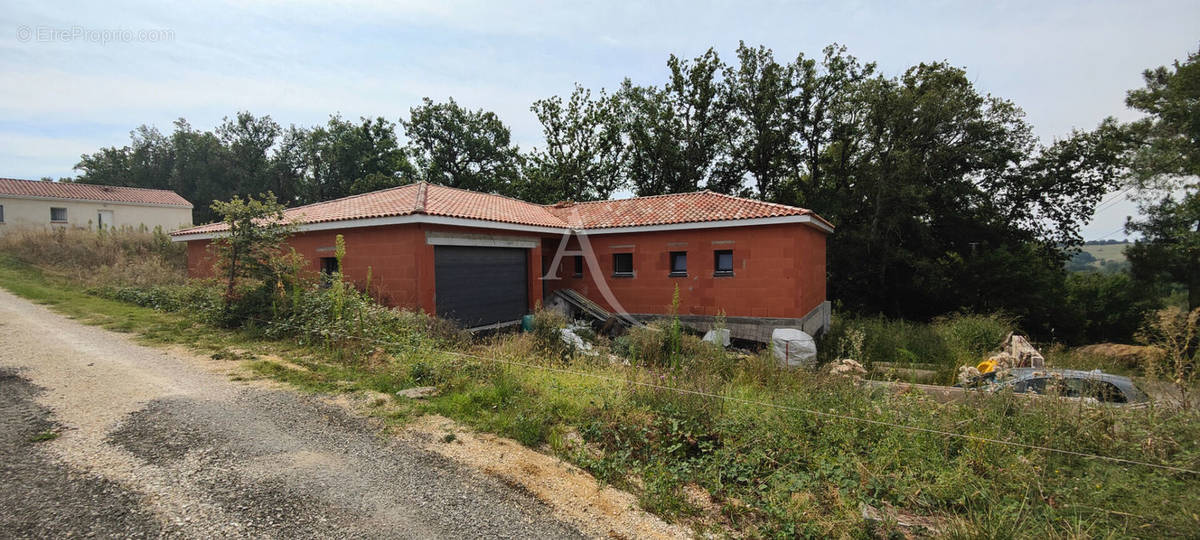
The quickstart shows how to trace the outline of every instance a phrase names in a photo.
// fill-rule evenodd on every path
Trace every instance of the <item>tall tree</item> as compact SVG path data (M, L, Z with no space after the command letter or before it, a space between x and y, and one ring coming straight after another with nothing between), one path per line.
M291 144L284 145L289 159L296 159L300 161L295 167L300 177L300 202L307 203L322 201L411 183L416 177L416 170L409 161L397 138L395 124L383 118L361 118L358 123L350 122L334 114L324 126L285 137L298 140L294 149Z
M542 124L546 148L533 150L528 157L525 173L527 183L522 191L523 198L534 202L551 203L563 200L584 201L608 199L614 191L624 186L623 167L625 160L625 147L622 139L620 101L602 92L594 100L590 91L577 85L566 103L558 96L535 101L531 108Z
M410 109L410 118L402 123L412 152L416 157L424 178L428 181L448 186L478 191L511 194L517 189L521 159L518 147L511 142L511 132L494 113L481 110L467 110L451 99L445 103L436 103L426 97L421 105Z
M1130 162L1131 183L1140 190L1140 210L1145 218L1127 223L1127 230L1142 234L1141 238L1126 251L1136 277L1146 279L1158 279L1178 282L1187 286L1189 310L1200 307L1200 184L1196 181L1200 174L1200 51L1189 55L1186 61L1145 71L1143 75L1146 85L1128 93L1127 106L1146 114L1145 118L1125 126L1133 145Z
M790 68L777 62L771 50L764 47L752 48L741 42L737 50L739 65L726 68L724 78L725 94L731 114L728 128L730 160L724 174L729 178L747 173L754 179L755 195L761 199L770 199L776 196L777 187L787 173L787 156L790 140L785 103L789 100L793 89Z
M217 215L211 207L213 201L229 199L235 194L230 167L232 160L227 149L216 135L207 131L196 131L184 118L175 121L175 129L170 139L175 158L168 185L162 187L174 190L194 205L193 220L197 223L207 223L216 219Z
M867 114L886 112L869 108L868 105L887 106L886 101L880 101L878 92L888 85L882 80L867 84L875 69L875 63L862 64L843 47L835 44L825 48L820 63L801 53L788 67L790 92L783 105L790 148L781 155L787 160L790 171L790 185L785 188L799 204L816 206L829 200L817 200L818 193L835 191L838 187L836 179L828 186L825 175L834 174L846 177L862 142L859 129Z
M729 122L729 106L722 93L721 75L726 68L714 50L710 50L689 62L672 55L668 58L669 80L662 88L636 86L626 80L619 95L627 108L626 134L630 148L627 173L638 196L695 191L704 188L727 193L741 192L743 178L726 165Z
M233 118L225 118L216 131L217 136L229 151L231 179L234 187L234 193L243 194L256 194L266 192L271 182L271 152L281 132L279 125L268 116L257 117L247 111L241 111Z

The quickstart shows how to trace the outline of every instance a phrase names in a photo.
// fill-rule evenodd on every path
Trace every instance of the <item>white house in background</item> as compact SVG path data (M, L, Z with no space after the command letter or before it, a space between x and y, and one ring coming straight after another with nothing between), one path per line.
M104 228L127 228L153 230L156 226L167 232L191 226L193 205L173 191L165 190L0 178L0 234L8 227L74 227L91 229Z

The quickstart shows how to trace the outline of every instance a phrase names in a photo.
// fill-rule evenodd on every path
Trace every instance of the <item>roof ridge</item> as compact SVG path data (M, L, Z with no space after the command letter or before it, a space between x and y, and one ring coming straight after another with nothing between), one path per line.
M73 180L64 181L60 180L37 180L1 177L0 180L44 184L75 185L93 186L97 187L133 190L163 192L179 194L172 189L150 188L131 186L122 186L102 184L97 184L73 181Z
M785 208L802 210L806 212L811 212L811 210L807 208L782 204L782 203L771 202L747 197L743 197L705 190L705 191L722 197L739 200L748 201L754 203Z
M418 185L418 191L415 198L413 212L416 213L426 213L428 190L428 183L422 180Z
M598 204L616 202L635 200L640 200L670 197L678 197L688 195L700 194L711 191L706 189L688 192L661 194L645 196L638 196L622 199L611 199L591 201L572 201L573 206L589 204ZM545 204L539 205L545 207L554 207L555 203Z

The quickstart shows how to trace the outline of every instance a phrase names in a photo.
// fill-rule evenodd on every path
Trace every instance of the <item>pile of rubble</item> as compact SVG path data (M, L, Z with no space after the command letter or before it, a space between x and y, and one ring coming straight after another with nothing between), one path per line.
M960 367L958 375L958 382L964 386L976 384L984 380L1002 379L1009 369L1026 367L1037 368L1045 368L1045 358L1026 338L1010 333L1004 341L999 351L995 353L982 362L975 366L964 365Z

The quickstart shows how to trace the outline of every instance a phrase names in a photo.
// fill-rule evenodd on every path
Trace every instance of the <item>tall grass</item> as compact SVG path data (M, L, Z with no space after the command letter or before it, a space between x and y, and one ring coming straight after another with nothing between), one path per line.
M104 229L97 231L74 228L43 229L14 227L4 230L0 238L0 251L20 261L54 271L86 285L144 286L170 284L183 284L186 280L186 245L173 242L160 228L150 231L128 229Z
M355 387L390 393L407 385L436 385L441 394L425 403L397 401L396 417L435 412L555 453L606 481L634 492L647 509L707 532L755 537L910 536L894 523L864 524L860 505L898 509L937 521L943 536L1194 536L1199 527L1200 478L1193 475L905 429L909 427L1191 468L1200 468L1200 419L1195 412L1083 407L1079 402L1024 401L1010 394L974 397L963 405L940 405L915 392L869 390L843 378L781 368L770 355L735 355L677 329L669 319L631 332L594 356L560 353L562 318L539 313L533 333L468 341L426 315L383 308L339 279L324 289L310 276L299 276L288 286L249 284L263 296L243 295L254 314L269 320L236 330L263 339L262 348L281 343L307 351L303 372L260 360L252 364L260 373L324 392ZM973 363L1000 344L1013 325L1003 317L962 315L923 324L874 318L840 318L820 343L823 360L853 355L866 364L931 365L949 372L960 363ZM152 287L110 286L91 289L121 300L196 316L218 302L220 292L205 285L162 283ZM712 499L708 505L698 503L687 494L700 490ZM20 273L0 271L0 278L11 280ZM610 353L629 360L608 362Z
M916 382L948 383L953 381L957 368L962 365L975 365L1000 346L1007 335L1015 329L1012 320L998 315L959 315L938 318L930 324L879 317L837 317L829 332L822 338L818 359L823 363L844 357L848 354L859 354L859 358L852 358L869 369L879 370L883 366L931 371L936 374L932 380Z

